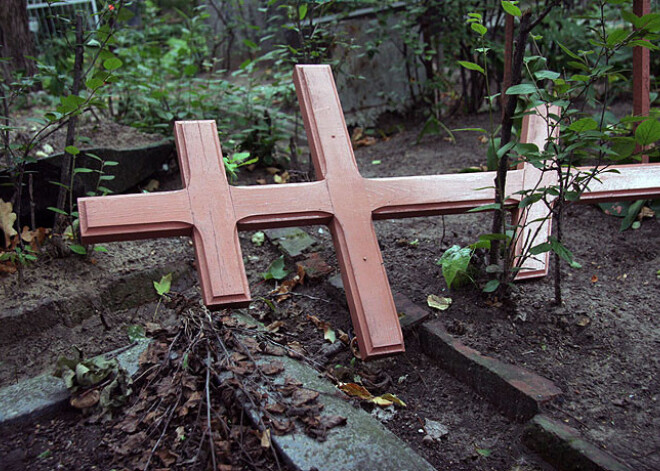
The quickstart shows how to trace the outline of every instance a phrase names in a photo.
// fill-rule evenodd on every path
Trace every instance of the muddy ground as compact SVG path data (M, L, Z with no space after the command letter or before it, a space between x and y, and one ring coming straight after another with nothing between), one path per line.
M618 456L636 470L660 470L660 361L656 355L660 344L660 322L656 315L660 299L660 226L657 218L644 220L639 229L619 232L620 219L605 215L598 207L576 205L570 209L565 231L566 243L583 267L579 270L561 266L564 279L564 306L552 306L553 287L551 278L521 283L515 296L516 308L504 309L474 286L449 291L435 262L449 246L472 244L480 233L489 232L490 215L476 214L376 222L376 228L392 288L424 307L429 293L452 297L450 309L436 314L452 334L483 353L529 369L555 382L565 394L547 408L546 413L581 430L592 442ZM343 382L366 378L378 393L392 392L408 404L384 423L439 469L472 470L536 470L549 469L519 442L522 426L503 417L494 408L421 354L414 330L406 334L406 354L362 365L346 347L324 366ZM74 258L55 260L44 256L26 271L27 286L19 289L11 276L2 277L0 311L7 312L19 304L37 303L46 293L54 299L68 292L83 292L107 279L109 266L122 275L155 267L163 260L192 265L194 256L188 238L106 245L109 254L95 254L92 261ZM296 287L292 296L272 307L264 301L275 286L260 275L280 253L272 244L254 245L249 231L240 236L254 302L248 311L266 324L283 321L279 333L303 345L310 359L323 359L324 336L307 316L314 315L339 330L351 333L349 316L342 294L328 283L329 274ZM0 344L0 379L3 385L51 367L56 357L76 343L89 355L106 351L126 342L126 325L153 321L156 303L133 307L116 306L103 316L93 311L81 324L63 316L63 323ZM416 145L418 126L410 125L410 129L355 151L363 176L376 177L446 173L485 163L485 147L474 132L457 133L455 145L442 136L426 136ZM27 448L32 469L51 469L58 456L77 454L93 448L89 441L99 442L104 429L83 425L73 413L26 425L3 442L0 457ZM313 249L337 273L337 263L328 230L317 225L306 230L319 241ZM440 443L425 444L421 430L425 419L437 420L447 426L450 432ZM455 119L446 123L451 128L486 125L486 116ZM242 171L239 182L252 185L265 174ZM293 272L300 258L286 258L286 266ZM96 451L85 463L105 463ZM184 289L193 282L183 278L174 289ZM49 450L53 453L38 459L39 454Z

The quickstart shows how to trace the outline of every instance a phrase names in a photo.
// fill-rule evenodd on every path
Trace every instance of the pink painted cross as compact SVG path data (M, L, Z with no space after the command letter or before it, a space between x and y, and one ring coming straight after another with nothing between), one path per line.
M395 218L460 213L494 201L493 172L465 174L366 179L359 174L331 71L328 66L305 65L296 67L294 78L318 181L283 185L245 186L228 186L215 124L211 121L178 122L175 126L175 135L184 186L182 190L149 194L84 198L78 199L83 242L89 243L146 238L191 235L193 239L204 303L213 310L228 306L246 306L251 300L245 273L237 231L290 226L324 224L330 226L361 356L366 359L404 351L403 338L372 221ZM513 195L522 189L530 168L526 167L510 172L506 194ZM514 196L506 203L513 207L520 199ZM533 133L543 133L539 126Z

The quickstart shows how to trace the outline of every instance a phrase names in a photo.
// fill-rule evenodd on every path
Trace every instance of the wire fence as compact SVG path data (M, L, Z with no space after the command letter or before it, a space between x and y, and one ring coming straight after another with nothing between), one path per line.
M92 29L97 27L98 18L96 0L57 0L53 1L35 0L28 0L27 6L29 21L29 27L35 36L37 42L54 37L58 36L61 32L66 30L68 25L74 21L75 16L78 12L82 13L87 29Z

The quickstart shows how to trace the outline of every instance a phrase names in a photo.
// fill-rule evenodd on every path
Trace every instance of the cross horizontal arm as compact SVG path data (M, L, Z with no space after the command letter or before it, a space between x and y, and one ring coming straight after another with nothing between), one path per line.
M239 230L252 230L299 225L322 224L329 224L333 213L331 201L324 181L278 185L240 186L229 188Z
M79 198L78 203L82 243L94 243L141 239L157 237L170 237L187 235L191 234L193 222L187 193L181 190L176 191L134 195L118 195L111 197L95 197ZM167 213L162 212L162 208L167 208Z
M597 178L590 182L587 190L583 192L580 198L579 202L589 204L603 202L611 202L629 199L652 199L660 197L660 164L634 164L608 167L608 170L613 170L617 172L607 172L599 174ZM589 166L577 169L582 172L589 172Z
M484 205L494 203L494 172L474 173L367 179L364 181L375 220L397 218L464 213ZM507 194L512 196L504 203L509 206L519 203L519 197L516 193L522 189L523 170L509 171L507 183Z

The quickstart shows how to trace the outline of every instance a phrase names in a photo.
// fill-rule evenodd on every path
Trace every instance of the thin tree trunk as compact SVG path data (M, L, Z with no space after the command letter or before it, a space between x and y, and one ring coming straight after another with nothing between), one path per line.
M27 58L33 55L33 47L32 34L29 30L29 25L27 11L27 0L2 0L0 8L0 57L6 57L12 59L1 63L0 67L4 78L6 82L11 83L13 71L23 70L26 75L31 76L36 72L35 62Z
M68 186L68 190L63 187L59 187L57 204L57 208L71 212L71 207L67 208L67 194L69 197L69 206L71 206L72 196L74 190L73 185L73 156L65 152L61 169L60 180L64 185ZM76 17L76 38L75 53L73 73L73 82L71 94L78 95L81 85L84 53L83 44L83 26L82 17L79 13ZM75 144L75 135L77 123L77 116L73 115L69 119L67 126L67 133L65 141L65 146L71 146ZM70 217L57 213L53 232L56 234L62 234L69 222Z

